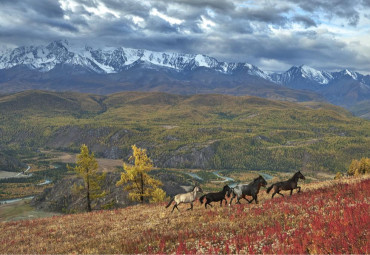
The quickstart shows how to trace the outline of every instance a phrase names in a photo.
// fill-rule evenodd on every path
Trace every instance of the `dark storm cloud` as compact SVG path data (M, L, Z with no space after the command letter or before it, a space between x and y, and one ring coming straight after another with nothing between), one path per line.
M267 7L258 9L255 9L245 8L235 13L237 14L239 18L244 18L245 20L252 21L257 21L265 23L274 24L283 26L284 25L288 22L288 18L283 15L285 13L289 11L290 9L286 7L282 8L278 8L270 6Z
M139 0L61 0L57 1L41 0L0 0L0 43L18 46L36 42L46 44L55 39L66 39L84 44L91 42L95 45L106 46L120 46L136 48L144 48L156 51L173 51L187 53L202 53L218 58L223 61L247 61L263 68L266 61L275 63L273 68L278 69L282 66L305 64L324 68L340 62L353 66L365 64L370 70L370 65L360 53L363 46L370 47L364 40L358 40L358 44L343 43L340 33L329 30L330 22L340 20L335 27L353 30L361 25L361 21L370 19L370 0L309 0L284 0L280 1L262 0Z
M360 16L358 10L355 8L359 8L363 4L367 4L368 1L354 0L349 1L347 0L333 0L329 1L325 0L312 0L308 1L304 0L288 0L293 3L297 4L304 10L311 13L315 12L320 11L329 17L340 17L346 19L349 25L355 26L358 24Z
M200 8L211 8L218 11L227 12L235 9L235 5L233 1L215 0L196 0L198 1L190 0L173 0L170 2L174 3L178 3L176 4L191 6L199 9ZM162 0L163 2L168 3L168 1L166 0Z
M298 15L293 18L293 21L300 23L301 23L307 28L311 27L315 27L317 26L316 22L312 19L310 17L301 15Z
M34 1L36 0L3 0L1 1L0 2L0 6L5 7L10 7L13 9L18 10L23 13L28 13L31 11L36 13L36 14L51 18L54 18L63 17L63 10L62 10L58 1L40 0Z

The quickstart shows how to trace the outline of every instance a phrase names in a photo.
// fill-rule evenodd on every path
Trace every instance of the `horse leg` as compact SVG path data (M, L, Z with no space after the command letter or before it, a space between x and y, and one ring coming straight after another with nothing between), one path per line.
M174 204L176 205L174 205L172 210L171 213L173 212L176 207L179 212L179 210L177 206L177 203Z
M290 197L292 195L293 191L293 189L291 189L290 193Z
M301 191L301 187L299 186L297 186L298 190L298 193L302 192Z
M258 204L258 202L257 195L254 195L252 200L250 201L252 202L254 198L255 203Z
M233 195L230 200L229 205L230 207L231 205L231 204L236 195L235 194L233 191Z
M284 197L284 195L279 192L281 191L279 191L276 193Z
M186 210L193 210L193 202L191 202L191 207Z
M223 200L221 200L220 203L220 207L222 207L222 204Z

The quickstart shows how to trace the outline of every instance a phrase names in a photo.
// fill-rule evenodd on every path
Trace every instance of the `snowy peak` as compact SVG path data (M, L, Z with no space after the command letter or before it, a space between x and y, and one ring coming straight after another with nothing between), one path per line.
M47 72L59 65L68 65L82 67L90 72L101 73L117 73L131 68L137 65L143 65L148 68L168 68L179 72L184 71L194 70L198 68L206 68L226 74L232 74L236 71L243 71L248 74L260 77L266 79L270 79L268 75L253 65L246 63L233 63L219 62L214 58L201 54L186 54L176 53L158 52L141 49L123 48L125 47L96 49L88 46L82 47L76 47L72 45L66 40L60 40L49 43L47 46L38 46L20 47L15 49L2 52L0 59L0 69L8 69L20 65L24 65L31 69L37 70L41 72Z
M299 79L304 79L309 80L322 85L324 84L328 84L333 77L330 73L324 71L320 71L306 65L302 65L300 66L294 66L284 73L279 77L279 75L275 78L277 82L283 84L291 82L294 80Z
M306 65L303 65L299 67L301 71L303 79L304 78L306 78L314 81L320 84L328 84L331 79L333 79L333 77L331 74L324 71L320 71Z
M334 78L351 78L355 80L358 80L362 78L364 76L356 72L351 71L347 69L344 69L344 70L337 72L336 72L332 74L336 77Z

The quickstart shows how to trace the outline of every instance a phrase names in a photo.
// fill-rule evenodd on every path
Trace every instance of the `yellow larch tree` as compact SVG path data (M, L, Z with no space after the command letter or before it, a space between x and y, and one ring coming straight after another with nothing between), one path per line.
M68 169L74 171L84 180L84 184L77 189L85 192L86 201L87 205L86 207L89 212L92 210L91 204L92 200L105 196L105 192L101 190L101 185L102 181L106 178L106 173L98 174L98 163L95 158L94 153L90 153L88 147L84 144L80 148L81 152L77 156L76 166L72 167L68 166Z
M123 163L123 167L124 171L121 175L121 179L116 184L117 186L124 185L124 190L129 191L129 198L134 201L140 201L142 204L146 199L146 201L155 202L163 201L166 197L166 193L159 187L163 185L161 182L149 176L148 172L150 172L153 168L153 163L147 155L145 149L138 148L136 145L132 145L133 155L128 159L134 161L134 165Z
M361 158L361 160L355 160L357 159L352 160L351 164L347 172L349 174L347 175L352 175L356 176L370 173L370 158L363 157L365 158Z

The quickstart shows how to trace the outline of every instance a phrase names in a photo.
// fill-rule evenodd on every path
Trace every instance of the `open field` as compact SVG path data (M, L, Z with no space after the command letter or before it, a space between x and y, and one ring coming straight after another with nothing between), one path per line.
M185 211L188 205L179 206L181 211L172 213L164 207L165 203L146 205L139 205L117 210L101 211L39 219L4 223L0 223L1 230L0 237L1 242L0 253L197 253L344 253L360 253L365 254L369 252L370 204L370 177L353 178L302 185L302 192L291 196L271 198L261 189L260 204L246 204L221 207L216 203L213 208L206 209L197 202L193 211Z
M43 153L45 153L49 155L51 161L67 163L71 164L76 162L76 159L77 153L58 152L56 151L43 151ZM123 164L123 160L110 159L106 158L98 158L97 156L96 161L97 159L99 167L99 171L103 172L107 172L116 171L117 166L122 168Z
M39 218L50 217L55 215L59 215L59 213L43 212L35 209L29 205L29 199L25 199L25 200L18 201L13 203L5 204L0 204L0 221L10 221L27 220Z

